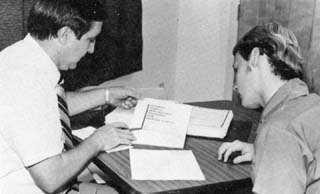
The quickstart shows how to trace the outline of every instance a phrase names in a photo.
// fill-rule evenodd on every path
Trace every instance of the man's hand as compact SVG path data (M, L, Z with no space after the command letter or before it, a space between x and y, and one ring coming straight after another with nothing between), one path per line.
M47 193L56 193L60 192L65 189L66 184L73 178L83 170L83 169L89 162L94 157L101 151L108 150L120 144L130 144L135 138L132 133L128 130L126 130L127 126L123 123L114 123L112 124L103 126L99 128L90 136L74 148L60 154L55 155L39 162L33 165L27 167L37 186Z
M218 151L218 158L220 161L223 157L224 162L227 162L228 158L232 152L239 151L241 151L241 155L237 157L233 160L233 163L236 164L243 162L250 162L253 160L253 156L254 152L253 145L248 143L242 142L238 140L234 140L236 141L223 143L220 147Z
M109 88L109 103L115 106L120 107L126 109L130 109L136 106L137 103L137 99L141 98L140 97L140 96L135 90L131 88L119 87L113 87Z
M127 129L128 127L126 124L118 122L119 123L114 123L107 125L105 125L97 129L93 135L92 135L95 139L96 143L98 143L100 151L105 150L109 150L121 144L127 145L131 145L132 141L136 140L132 132Z

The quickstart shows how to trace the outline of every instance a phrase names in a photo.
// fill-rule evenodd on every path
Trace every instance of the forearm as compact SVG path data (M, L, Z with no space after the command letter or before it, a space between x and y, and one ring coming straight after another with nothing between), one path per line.
M106 94L106 89L102 88L85 91L75 92L66 92L66 96L69 109L69 113L71 116L107 103L119 107L127 109L133 108L135 106L140 95L133 89L122 87L112 87L108 89L108 94Z
M36 183L42 190L49 193L53 193L64 189L66 185L82 171L87 165L91 160L91 159L97 155L100 149L98 145L94 140L94 139L89 137L79 145L73 149L63 153L47 159L35 165L28 168Z
M69 110L69 114L72 116L88 110L102 105L106 103L105 91L104 87L100 89L95 89L86 91L74 92L66 92L67 101Z

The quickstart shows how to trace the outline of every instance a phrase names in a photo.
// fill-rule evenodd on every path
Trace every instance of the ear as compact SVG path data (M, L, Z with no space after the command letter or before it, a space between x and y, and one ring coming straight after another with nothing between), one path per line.
M259 56L260 58L260 52L258 47L254 47L251 52L249 58L249 66L250 68L254 68L258 66Z
M60 43L64 45L67 44L70 39L74 38L75 35L73 31L70 27L66 26L65 26L61 28L60 28L57 33L57 38Z

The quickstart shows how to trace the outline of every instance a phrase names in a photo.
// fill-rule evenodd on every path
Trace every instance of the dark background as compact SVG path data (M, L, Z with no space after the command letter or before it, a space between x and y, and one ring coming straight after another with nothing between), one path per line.
M96 42L95 53L86 55L79 63L77 69L62 73L65 80L65 88L68 90L75 90L90 85L96 85L108 80L137 71L142 70L142 4L141 0L100 0L107 12L108 16L103 26L101 33L98 37ZM27 32L27 27L26 23L30 8L36 0L0 0L0 50L19 40L23 39Z

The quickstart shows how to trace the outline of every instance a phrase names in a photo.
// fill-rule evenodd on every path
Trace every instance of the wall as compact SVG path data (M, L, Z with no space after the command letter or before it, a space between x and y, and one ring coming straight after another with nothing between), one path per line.
M129 85L139 87L148 87L164 85L169 99L173 99L182 102L201 101L225 99L231 99L231 89L233 77L232 70L232 59L231 50L236 41L237 29L237 7L238 1L229 0L143 0L143 71L137 72L103 84L106 85Z
M19 40L23 37L23 7L23 3L22 1L2 0L0 2L0 50L1 50L15 42Z
M178 35L178 52L176 64L176 71L174 97L180 101L199 101L230 98L230 94L225 93L226 90L231 90L226 82L232 83L232 75L226 73L233 67L229 61L231 51L229 46L229 37L235 41L236 29L230 26L230 13L237 13L231 9L232 1L218 0L213 1L207 0L198 0L196 1L180 1L180 19ZM233 19L236 24L236 16Z
M275 21L290 29L294 33L298 40L304 59L304 63L303 68L305 73L304 78L308 85L311 91L320 94L320 17L320 0L294 0L290 1L284 0L258 0L260 1L252 0L241 0L239 24L239 36L241 36L251 28L259 23L265 23Z

